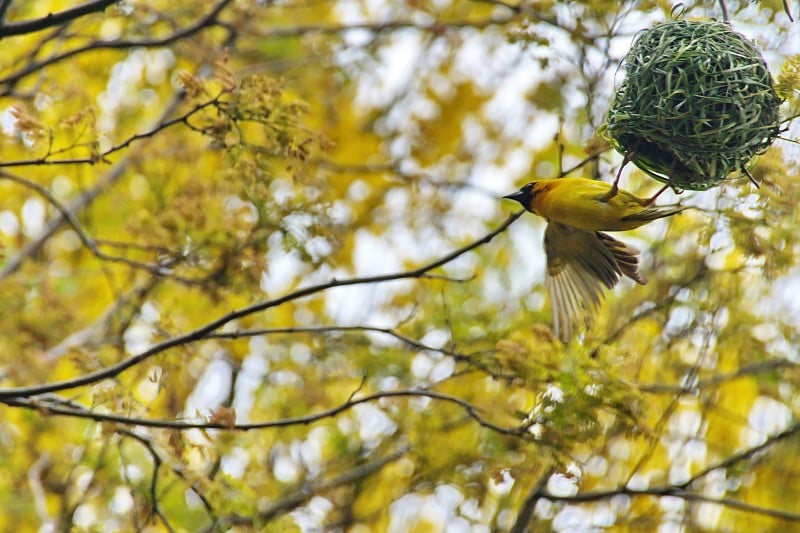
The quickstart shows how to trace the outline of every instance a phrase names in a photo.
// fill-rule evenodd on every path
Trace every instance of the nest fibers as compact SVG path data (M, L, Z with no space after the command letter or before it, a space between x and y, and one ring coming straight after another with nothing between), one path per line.
M640 34L625 59L626 79L617 91L608 113L605 134L615 148L653 178L683 189L704 190L719 184L732 171L747 172L746 165L753 156L766 150L778 135L780 128L778 110L781 101L774 90L772 78L760 53L752 43L725 23L676 21L658 25Z

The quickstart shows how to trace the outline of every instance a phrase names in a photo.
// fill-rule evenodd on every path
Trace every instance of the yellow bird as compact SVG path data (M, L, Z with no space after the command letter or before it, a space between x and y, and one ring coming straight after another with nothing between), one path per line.
M647 200L639 198L634 195L611 184L597 180L581 178L560 178L535 180L527 184L519 191L504 197L518 201L526 209L547 219L580 229L592 231L622 231L634 229L654 220L673 215L688 208L683 206L654 206L651 199Z
M547 219L544 241L547 264L546 286L550 295L555 333L563 342L569 342L581 322L588 328L593 313L599 306L603 296L602 287L612 289L623 275L642 285L648 282L639 270L638 250L608 235L602 231L622 231L636 228L654 220L676 214L688 208L680 206L652 206L650 200L644 200L609 183L582 178L539 179L527 184L519 191L504 197L517 201L526 209Z

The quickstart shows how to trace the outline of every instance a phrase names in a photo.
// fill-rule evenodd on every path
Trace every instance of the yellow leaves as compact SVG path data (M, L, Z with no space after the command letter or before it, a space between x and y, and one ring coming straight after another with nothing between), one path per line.
M216 63L215 79L221 83L221 89L212 102L215 113L202 116L204 123L198 128L217 145L225 148L235 165L243 158L269 169L269 158L279 158L288 159L289 166L296 160L301 162L306 160L314 144L322 138L301 126L300 119L307 111L307 104L287 96L281 80L262 75L254 75L245 78L238 84L224 57ZM187 93L194 98L209 94L208 83L183 70L178 76Z
M417 467L417 461L411 456L406 456L396 461L391 463L376 476L365 483L353 505L354 517L363 518L382 514L384 519L387 517L387 501L391 501L403 494L408 488L413 479L413 474Z
M47 126L29 113L21 105L16 105L11 107L10 113L15 120L14 127L21 135L26 144L31 145L37 141L48 136L48 130Z
M798 95L800 95L800 55L796 55L787 58L783 64L775 82L775 88L776 92L781 99L792 102L796 105L798 101Z
M565 84L565 80L559 76L552 78L543 78L538 85L528 93L527 97L529 101L537 107L545 111L556 112L563 107L562 99L563 97L563 88Z
M496 348L499 352L496 361L513 372L520 380L531 380L539 377L551 370L558 367L563 354L560 342L555 338L551 329L541 324L534 324L526 330L520 330L513 333L510 337L497 341Z
M15 119L14 126L20 131L28 133L37 136L41 136L47 130L44 124L25 111L23 107L17 105L11 107L10 113Z
M61 119L59 123L60 127L66 130L76 130L84 128L94 128L94 123L96 119L96 110L92 107L87 107L69 116L66 116Z
M797 169L787 165L784 153L780 146L770 148L768 152L759 158L752 172L761 185L757 192L763 199L767 212L778 210L794 210L800 191L800 185L797 174Z
M227 428L233 428L236 424L236 410L225 406L219 406L208 421L213 424L219 424Z
M193 74L185 70L178 71L177 78L178 82L186 92L192 99L200 99L200 98L208 95L205 85L205 83Z
M232 92L238 83L235 76L228 64L230 58L228 49L225 49L221 57L215 60L214 65L214 77L221 84L223 92Z
M568 164L608 149L601 139L590 139L582 150L572 134L536 150L538 130L505 126L492 112L481 65L469 65L462 45L491 47L485 56L508 62L485 69L501 77L522 68L544 67L543 82L517 104L522 118L537 104L571 118L570 132L587 131L584 110L567 109L562 87L594 87L551 74L550 68L569 70L570 61L555 64L545 48L535 50L542 63L532 64L517 49L530 43L550 43L532 16L490 3L458 2L433 8L431 2L409 2L434 28L400 29L432 38L432 55L419 38L419 67L404 81L394 55L381 56L398 31L391 23L374 31L305 30L340 23L338 9L322 4L232 2L218 20L226 25L164 48L163 76L151 81L152 51L94 50L66 68L56 64L42 72L42 91L16 120L30 140L57 131L53 150L89 158L88 164L32 166L30 179L52 189L65 204L91 191L93 203L74 213L105 252L160 267L158 272L97 259L83 248L67 247L70 231L57 232L15 276L2 280L0 354L5 385L65 380L121 361L150 343L177 338L235 310L329 279L418 266L430 257L440 257L497 221L495 180L498 170L553 172L562 154ZM492 516L513 517L523 497L492 494L510 467L520 493L536 481L546 445L583 468L587 457L607 462L597 481L621 481L645 447L636 432L651 431L657 447L643 477L655 483L667 479L669 457L656 423L674 396L628 390L624 383L678 385L700 349L694 329L666 338L662 334L680 288L662 274L671 267L675 283L689 283L698 225L709 225L707 214L686 213L674 221L655 254L643 255L652 285L637 290L661 307L628 326L640 299L611 300L606 318L579 343L561 345L546 325L550 313L531 297L521 302L508 294L511 248L502 237L423 279L325 291L237 319L214 332L360 323L393 324L410 339L462 354L455 358L372 331L289 333L193 340L139 363L101 386L62 392L65 397L102 410L161 419L192 417L224 426L214 431L129 430L152 439L153 449L118 432L122 426L52 417L48 411L5 411L0 446L0 467L14 479L0 483L0 505L22 485L36 453L47 450L61 465L97 474L90 504L100 518L130 529L134 524L108 510L117 486L132 491L137 505L149 502L154 452L162 459L156 482L160 509L177 531L219 527L210 515L248 517L300 487L355 472L372 456L405 438L413 451L370 476L318 494L334 506L322 519L311 503L264 526L279 531L319 517L318 529L335 528L350 518L375 531L389 529L389 505L408 493L430 496L444 482L459 488L473 527L500 528ZM729 302L731 328L704 321L706 310L750 284L735 268L743 257L726 258L725 272L687 291L681 302L721 347L719 368L702 367L700 379L735 371L751 357L765 357L769 342L747 344L727 329L750 332L747 301ZM796 178L771 159L773 149L752 172L764 174L764 188L748 199L768 213L762 226L731 223L735 246L746 260L781 249L786 266L795 265L796 232L785 213L793 213ZM704 424L733 411L719 433L708 431L709 446L735 441L760 381L752 378L700 389ZM419 397L382 399L311 423L244 432L229 430L238 421L269 421L324 412L359 394L414 388L446 393L475 406L474 413L508 432L482 427L462 405ZM208 8L203 2L173 12L165 1L112 20L68 28L82 34L98 26L123 40L186 26L190 14ZM23 207L29 196L1 183L0 227L22 220L19 232L1 238L9 256L36 238ZM389 69L397 98L367 109L358 100L362 74ZM575 6L580 21L552 18L583 44L596 26L591 9L610 10L613 3ZM40 355L72 334L96 324L96 334L55 361ZM126 141L133 133L147 134L111 156L121 167L100 165L102 146ZM165 112L177 79L188 95L159 127L148 120ZM186 400L224 396L234 390L232 406L189 409ZM274 456L280 449L297 469L290 482L274 475ZM40 58L70 47L73 36L43 42ZM17 143L5 142L4 160L32 156ZM555 2L547 0L523 5L547 19ZM465 29L462 21L506 18L508 23ZM237 31L236 47L221 52L223 29ZM102 443L107 455L83 457L77 452ZM512 48L504 38L521 27L523 42ZM147 339L130 340L146 314ZM54 487L69 484L69 472L51 477ZM212 362L226 369L201 383ZM624 332L612 339L591 336L619 328ZM118 439L124 439L125 458L114 456ZM197 502L192 491L210 503L213 513ZM701 410L681 405L681 418ZM420 519L418 530L437 526ZM149 23L135 24L146 9ZM6 61L30 64L23 55ZM532 138L510 138L518 130ZM377 422L392 428L373 432ZM356 236L370 235L368 247Z
M229 52L226 48L219 57L214 60L213 67L213 79L220 87L214 88L210 80L203 80L187 70L180 70L177 74L177 81L187 93L191 99L198 100L214 93L232 93L237 86L237 80L235 74L229 65L230 57Z
M471 116L479 119L479 111L481 107L488 99L489 95L480 93L472 83L461 83L454 86L452 92L438 97L430 92L426 95L437 110L431 118L417 120L420 131L419 143L415 146L414 155L419 158L420 163L423 167L435 163L447 154L458 154L463 150L461 130L451 125L460 124Z
M723 382L715 387L715 409L708 414L708 429L706 437L710 442L719 443L724 443L728 449L736 449L748 444L743 441L743 429L742 420L747 420L749 412L759 394L759 386L756 380L744 377L740 379L734 379ZM721 347L719 355L719 364L717 372L724 375L734 373L742 366L742 361L739 355L737 346L731 345ZM722 451L716 453L726 453Z

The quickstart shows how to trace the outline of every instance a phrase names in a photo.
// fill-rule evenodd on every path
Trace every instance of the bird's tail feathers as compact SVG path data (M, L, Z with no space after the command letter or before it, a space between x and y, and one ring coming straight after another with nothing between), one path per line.
M647 279L639 270L639 260L638 258L639 250L634 247L616 239L605 233L597 231L596 235L605 248L612 254L621 272L626 276L638 283L643 285L647 283Z

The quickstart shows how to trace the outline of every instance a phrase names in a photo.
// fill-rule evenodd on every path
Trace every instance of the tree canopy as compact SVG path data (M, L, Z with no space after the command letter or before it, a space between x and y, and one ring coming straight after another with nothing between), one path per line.
M800 9L778 1L741 2L428 0L244 1L89 0L85 3L0 0L0 468L0 530L271 531L370 531L771 530L800 524L800 304L797 117L800 106ZM536 176L613 179L623 160L598 135L614 92L626 74L619 66L637 32L668 19L726 19L761 49L783 100L781 137L748 169L758 186L738 174L706 192L666 192L658 201L693 206L680 215L614 236L642 250L646 286L627 281L608 293L592 327L567 344L556 339L544 281L543 220L500 198ZM621 175L624 187L646 197L662 185L629 164Z

